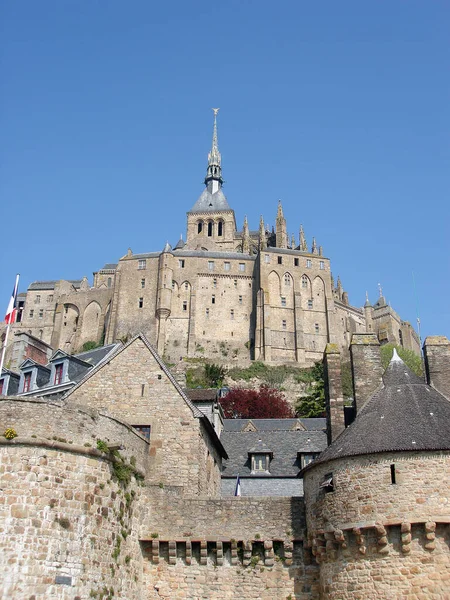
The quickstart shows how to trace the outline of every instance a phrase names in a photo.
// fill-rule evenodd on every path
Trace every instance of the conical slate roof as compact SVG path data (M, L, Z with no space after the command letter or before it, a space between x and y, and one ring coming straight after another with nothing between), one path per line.
M212 186L210 181L207 186L198 199L190 211L191 212L211 212L227 210L231 210L224 193L223 192L221 187L214 193L212 193Z
M339 458L350 456L397 451L450 450L450 403L447 399L410 370L394 351L394 355L383 376L383 384L362 407L353 423L326 449L314 463L314 465Z

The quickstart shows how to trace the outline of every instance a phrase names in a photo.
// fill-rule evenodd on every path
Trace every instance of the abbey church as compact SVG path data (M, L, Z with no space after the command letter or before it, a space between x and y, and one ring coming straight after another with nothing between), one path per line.
M276 218L274 227L266 225L261 215L258 230L250 230L246 217L241 230L237 227L235 214L224 193L221 160L218 142L217 113L215 108L212 142L205 180L205 188L187 214L186 240L180 239L173 247L167 243L163 250L134 255L131 249L116 263L107 264L95 273L92 287L86 278L72 281L35 281L19 299L19 321L12 327L15 333L26 332L55 349L61 349L69 354L80 351L86 342L111 344L119 340L125 341L142 331L160 354L173 361L185 357L202 357L213 360L230 359L253 359L271 362L293 362L308 366L320 359L328 342L335 344L346 353L353 333L376 333L381 344L391 342L419 352L419 341L414 329L387 304L382 294L373 306L368 299L363 309L352 306L339 278L334 282L330 261L314 238L307 240L301 224L298 237L289 235L281 201L276 208Z

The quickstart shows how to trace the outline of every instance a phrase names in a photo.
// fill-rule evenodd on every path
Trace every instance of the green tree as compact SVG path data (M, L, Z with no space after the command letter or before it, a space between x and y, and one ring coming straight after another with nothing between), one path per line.
M214 387L218 388L222 387L224 378L226 374L226 369L220 365L214 364L205 364L204 370L205 378L206 382L209 387Z
M380 350L383 369L386 369L392 357L394 348L396 349L399 356L410 369L418 376L423 377L423 366L421 357L411 350L406 349L400 346L390 343L381 346Z
M299 398L295 407L297 416L305 418L320 417L325 416L325 397L324 378L323 363L317 362L311 370L311 374L315 380L307 387L306 395Z

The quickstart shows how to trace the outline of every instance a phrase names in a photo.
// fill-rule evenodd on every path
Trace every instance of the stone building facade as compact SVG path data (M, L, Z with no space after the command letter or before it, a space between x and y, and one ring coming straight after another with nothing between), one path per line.
M246 217L242 229L238 230L234 211L225 197L215 115L212 142L203 192L187 214L187 235L172 247L168 243L162 251L135 254L130 250L116 263L107 264L95 273L92 287L85 279L70 281L37 281L30 285L25 300L21 299L21 321L14 326L16 331L25 331L58 349L71 353L81 350L83 343L90 341L111 343L128 339L141 330L159 352L173 361L185 356L221 360L225 357L243 360L255 359L270 362L296 362L307 366L320 359L327 343L336 343L342 352L347 352L352 334L358 332L376 332L382 343L394 342L419 353L419 340L410 324L403 321L381 296L373 306L368 300L364 308L352 307L340 280L334 281L329 260L314 238L308 244L301 224L297 235L290 235L280 201L274 227L268 227L261 216L258 229L251 230Z
M352 352L355 380L359 382L356 419L342 430L342 405L336 347L329 347L325 354L328 394L331 445L303 469L305 497L221 497L219 485L222 462L228 456L211 422L190 401L145 336L138 335L96 367L61 400L14 397L0 397L0 422L3 428L13 429L16 437L0 436L0 598L78 600L97 598L112 600L181 599L344 600L401 598L443 600L448 598L450 575L450 515L449 510L450 400L447 396L449 341L445 338L426 338L425 351L428 383L415 376L395 355L384 374L377 367L380 361L375 333L356 340L357 351ZM367 360L373 366L374 377L366 370Z

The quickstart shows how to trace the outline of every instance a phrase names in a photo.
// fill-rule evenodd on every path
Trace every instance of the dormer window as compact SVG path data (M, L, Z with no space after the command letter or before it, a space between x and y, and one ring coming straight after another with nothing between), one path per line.
M258 473L265 472L269 472L270 462L270 454L262 454L256 453L251 455L251 468L252 472Z
M61 363L56 365L55 366L54 385L58 385L62 383L63 377L63 364Z
M23 392L27 392L30 391L31 387L31 379L32 373L30 372L24 374L23 385Z
M320 453L306 453L298 452L298 457L300 461L300 465L302 469L315 460L319 454Z

